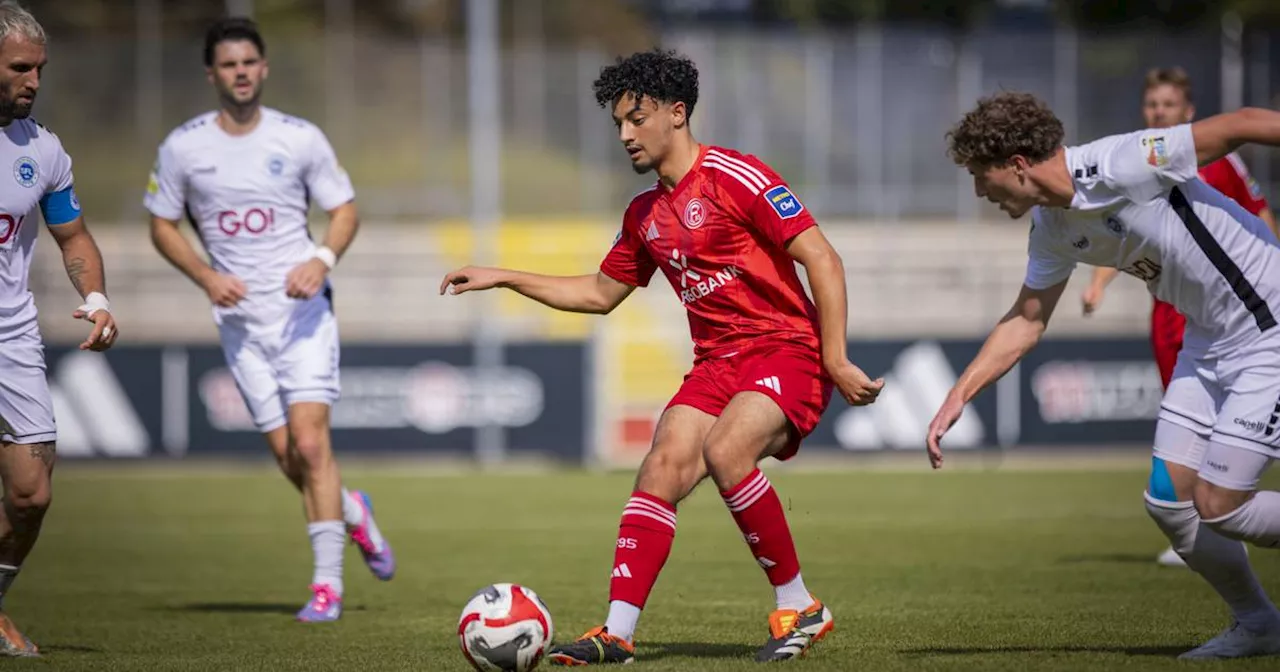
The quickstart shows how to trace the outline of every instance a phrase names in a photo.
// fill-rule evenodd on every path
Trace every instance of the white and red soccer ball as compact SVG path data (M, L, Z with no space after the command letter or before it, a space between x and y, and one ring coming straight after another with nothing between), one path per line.
M526 587L509 583L498 583L480 590L464 607L458 625L458 633L462 652L475 669L485 672L528 672L536 667L551 644L553 636L553 625L549 610L537 595Z

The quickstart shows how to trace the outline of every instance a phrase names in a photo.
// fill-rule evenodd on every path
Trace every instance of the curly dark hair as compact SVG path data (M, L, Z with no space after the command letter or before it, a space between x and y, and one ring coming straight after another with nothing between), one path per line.
M1053 156L1062 144L1064 137L1064 126L1045 103L1032 94L1016 92L1004 92L978 100L977 106L965 115L946 135L949 144L948 155L959 165L1001 166L1007 164L1015 155L1024 157L1033 164L1041 162Z
M625 58L619 57L614 64L604 67L593 85L596 101L602 107L612 108L627 93L639 99L649 97L661 103L683 102L686 107L686 115L691 117L698 98L698 70L690 59L674 51L655 50L639 52Z
M266 47L256 24L253 20L246 17L227 17L216 22L207 29L203 54L204 63L206 67L212 67L217 45L224 41L248 41L254 44L261 56L266 57Z

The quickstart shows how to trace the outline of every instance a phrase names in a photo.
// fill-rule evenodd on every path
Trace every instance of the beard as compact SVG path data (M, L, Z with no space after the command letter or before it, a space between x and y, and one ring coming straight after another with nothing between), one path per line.
M246 108L254 106L259 102L263 88L260 84L252 89L247 98L242 100L238 98L233 83L233 87L229 87L220 91L221 97L225 104L231 107Z
M0 87L0 118L12 120L15 119L23 119L29 117L34 103L34 97L29 101L18 101L9 86Z

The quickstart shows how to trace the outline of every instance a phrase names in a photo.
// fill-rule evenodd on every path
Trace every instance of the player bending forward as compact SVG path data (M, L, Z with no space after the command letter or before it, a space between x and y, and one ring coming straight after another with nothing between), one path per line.
M776 173L754 157L697 143L690 130L690 118L698 98L698 73L692 61L670 52L637 53L604 69L593 85L597 103L610 107L621 141L637 174L656 170L659 182L633 199L624 215L621 230L598 273L571 277L552 277L501 269L467 267L447 274L440 288L456 293L503 286L558 310L607 314L661 269L687 310L695 355L694 366L664 412L621 518L610 588L610 604L606 624L548 653L551 662L570 665L631 662L634 650L633 635L639 615L670 552L676 526L676 507L706 475L713 479L755 557L775 589L776 609L769 617L769 638L756 656L760 662L796 658L834 627L831 612L805 588L791 535L778 495L755 464L763 458L790 459L818 422L829 401L833 382L850 404L871 404L884 382L872 381L846 358L846 290L842 263L806 209ZM805 265L817 306L808 300L793 261Z
M118 336L106 296L102 257L85 224L73 188L72 162L56 135L28 117L39 89L41 72L46 62L46 36L38 21L14 2L0 2L0 164L13 167L12 177L0 183L0 478L4 492L0 518L0 656L38 656L38 648L21 633L3 610L3 600L38 538L42 522L51 500L51 479L56 457L56 428L51 395L46 378L43 346L33 297L28 288L29 270L39 229L34 211L38 208L50 233L59 245L71 283L86 302L72 316L93 322L92 332L79 348L98 351L110 348Z
M1165 128L1193 121L1195 112L1190 79L1181 68L1154 69L1147 74L1143 96L1143 115L1148 128ZM1208 185L1234 200L1247 210L1261 218L1274 234L1277 230L1276 221L1259 187L1238 155L1233 152L1199 169L1199 178ZM1163 387L1167 389L1182 344L1186 321L1169 303L1154 299L1151 317L1150 339ZM1103 300L1106 288L1119 272L1116 268L1095 268L1090 285L1081 296L1085 316L1091 315ZM1157 561L1165 566L1186 566L1180 556L1170 547L1158 556Z
M339 398L339 340L327 274L355 236L358 222L352 186L323 133L314 124L259 105L267 68L264 44L253 22L230 17L212 26L205 37L204 59L209 78L220 98L221 111L202 114L173 131L159 148L158 159L143 203L151 213L152 240L162 255L208 293L229 368L252 415L286 477L301 491L315 562L310 601L296 615L301 621L331 621L340 618L343 590L343 549L348 531L376 578L389 581L395 572L394 554L376 527L368 494L343 489L331 446L329 427L330 406ZM325 244L317 248L308 234L307 213L311 198L329 213ZM193 221L213 264L206 264L177 228L185 212Z
M1241 539L1266 548L1280 546L1280 493L1256 489L1280 442L1280 335L1273 307L1280 307L1280 247L1264 222L1198 178L1197 170L1249 142L1280 146L1280 113L1249 108L1187 124L1108 137L1079 147L1062 147L1063 125L1043 103L1029 94L1005 93L981 100L948 135L950 156L973 175L976 192L1016 219L1033 209L1026 280L1011 311L1000 321L939 410L928 431L928 452L935 469L942 464L940 441L970 400L1000 377L1037 344L1077 262L1113 267L1144 280L1155 297L1171 304L1188 319L1185 341L1161 407L1155 432L1153 469L1145 498L1147 511L1189 567L1204 577L1232 609L1233 625L1182 658L1230 658L1280 653L1280 615L1253 575Z

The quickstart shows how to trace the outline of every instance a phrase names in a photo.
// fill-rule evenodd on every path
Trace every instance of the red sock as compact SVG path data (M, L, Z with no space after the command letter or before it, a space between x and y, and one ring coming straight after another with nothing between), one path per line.
M610 601L620 600L642 609L669 555L675 533L676 519L676 508L658 497L635 490L624 509L620 524L610 587Z
M764 569L772 585L777 586L787 583L798 575L800 568L793 540L779 499L771 484L761 471L756 469L736 486L721 494L757 561Z

